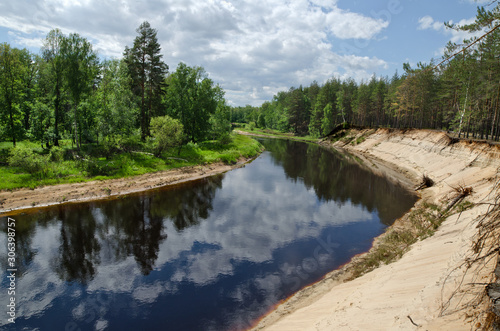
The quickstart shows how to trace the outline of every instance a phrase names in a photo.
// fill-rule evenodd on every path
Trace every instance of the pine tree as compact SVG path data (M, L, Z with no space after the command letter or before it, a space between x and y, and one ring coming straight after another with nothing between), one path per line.
M136 31L139 35L135 38L133 46L130 50L127 46L124 54L132 81L132 88L134 92L140 99L140 117L141 139L145 140L146 136L150 136L149 125L152 116L156 116L163 115L161 111L161 96L164 90L164 86L165 76L168 71L168 66L162 60L163 55L160 54L161 47L157 39L157 30L152 28L146 20L139 27Z

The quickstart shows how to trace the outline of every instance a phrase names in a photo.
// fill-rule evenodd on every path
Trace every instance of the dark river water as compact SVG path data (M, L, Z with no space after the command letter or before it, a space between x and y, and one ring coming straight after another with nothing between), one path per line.
M7 305L11 297L8 293L10 283L7 250L7 217L1 217L0 248L0 263L2 275L0 299L0 329L18 330L238 330L246 328L278 302L347 262L355 255L369 249L373 239L414 204L417 198L399 186L362 168L348 156L326 150L316 145L280 140L261 140L267 150L252 163L227 173L170 188L146 192L113 200L64 205L36 210L11 216L16 221L15 324L8 324Z

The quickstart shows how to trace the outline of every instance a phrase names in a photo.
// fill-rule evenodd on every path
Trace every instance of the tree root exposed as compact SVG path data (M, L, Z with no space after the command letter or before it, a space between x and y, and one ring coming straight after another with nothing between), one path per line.
M487 203L488 209L484 214L480 216L477 226L478 231L473 239L472 248L472 255L468 258L459 266L450 272L450 274L459 269L465 268L461 281L458 286L446 302L444 302L440 315L451 313L450 308L452 298L458 299L459 307L455 311L471 308L475 309L477 313L473 316L469 314L469 318L472 318L471 329L482 330L500 329L500 261L499 257L500 245L500 180L498 180L491 193L494 201L493 203ZM493 262L497 264L495 275L491 275L491 282L483 283L475 282L476 276L473 277L473 281L464 285L464 280L467 274L471 272L475 275L479 275L481 270ZM460 186L454 189L458 194L449 204L443 213L444 214L465 197L472 193L472 188ZM473 299L467 301L464 299L466 294L473 295ZM478 311L478 308L486 303L489 308Z

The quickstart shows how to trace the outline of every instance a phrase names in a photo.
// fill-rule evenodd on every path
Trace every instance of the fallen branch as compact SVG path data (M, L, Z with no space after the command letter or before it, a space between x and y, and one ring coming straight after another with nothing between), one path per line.
M408 318L414 326L419 327L420 327L420 325L415 323L410 316L411 315L407 315Z
M426 188L431 187L434 185L434 181L429 177L427 175L423 175L422 177L422 181L421 184L414 190L417 191Z
M458 194L448 205L445 209L440 215L440 217L441 217L447 213L448 211L452 209L454 205L455 205L460 201L464 199L467 196L471 195L473 191L472 187L464 187L460 185L454 189Z

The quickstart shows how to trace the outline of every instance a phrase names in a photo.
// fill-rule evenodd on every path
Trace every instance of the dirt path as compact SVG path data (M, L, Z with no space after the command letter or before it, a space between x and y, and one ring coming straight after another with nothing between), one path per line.
M132 177L79 183L54 185L37 188L33 190L29 189L22 189L11 191L0 191L0 213L9 213L22 209L46 206L57 204L93 200L106 199L112 197L180 183L187 181L194 180L225 172L242 166L254 159L241 159L236 165L229 165L222 163L218 163L207 165L186 167L172 170L146 174Z

